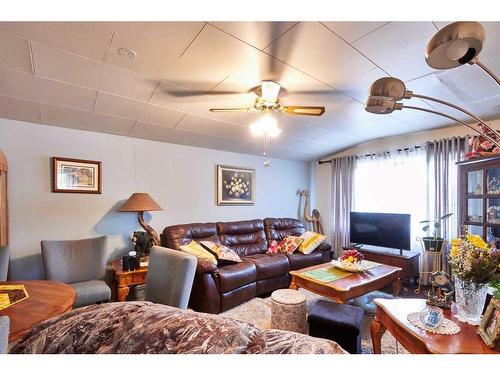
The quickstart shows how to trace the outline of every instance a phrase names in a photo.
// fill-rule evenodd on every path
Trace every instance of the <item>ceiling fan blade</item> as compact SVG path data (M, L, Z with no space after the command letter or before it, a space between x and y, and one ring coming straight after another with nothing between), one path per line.
M285 106L281 108L283 108L287 114L298 115L319 116L320 116L325 113L325 107L315 106Z
M241 107L235 107L233 108L214 108L208 109L212 112L249 112L253 110L251 108Z

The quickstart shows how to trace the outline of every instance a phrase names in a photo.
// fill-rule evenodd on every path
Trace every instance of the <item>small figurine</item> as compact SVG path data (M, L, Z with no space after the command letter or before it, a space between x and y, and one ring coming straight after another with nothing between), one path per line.
M152 242L150 237L148 233L143 231L135 231L133 234L132 239L133 244L134 242L134 250L136 251L139 256L141 260L149 256L150 250L152 246Z

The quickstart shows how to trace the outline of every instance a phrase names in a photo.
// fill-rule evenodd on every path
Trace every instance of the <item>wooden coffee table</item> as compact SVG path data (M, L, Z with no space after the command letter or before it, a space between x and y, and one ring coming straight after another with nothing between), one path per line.
M328 283L324 283L306 277L303 273L308 271L332 266L329 262L290 272L292 278L290 288L297 289L300 287L334 300L340 303L344 303L348 300L358 297L391 284L393 287L393 295L398 296L400 288L400 276L401 268L387 265L381 265L360 273L353 273L349 276Z
M33 280L27 281L17 280L19 281L0 282L0 285L24 285L29 296L28 298L0 311L0 315L7 315L10 319L10 329L9 342L16 341L33 326L48 319L62 314L71 310L72 306L76 299L76 292L71 286L57 281Z
M420 354L500 354L487 347L476 332L477 328L466 323L462 323L452 316L456 313L453 305L451 310L444 310L444 316L457 324L461 329L460 333L453 335L440 335L431 333L412 325L407 319L407 315L413 312L421 311L426 305L425 299L375 299L374 302L377 306L376 316L371 325L371 334L374 354L381 354L381 338L385 331L389 330L399 343L411 353Z

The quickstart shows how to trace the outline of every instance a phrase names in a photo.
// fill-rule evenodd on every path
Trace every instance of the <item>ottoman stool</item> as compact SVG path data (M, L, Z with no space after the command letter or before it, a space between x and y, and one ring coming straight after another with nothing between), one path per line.
M344 349L352 354L359 354L361 351L361 329L364 310L359 307L343 304L339 304L332 301L320 300L316 304L312 309L307 319L309 324L309 335L314 337L325 338L336 342Z
M274 291L271 295L271 325L273 329L276 329L292 331L300 333L307 333L306 304L306 298L303 294L296 290L290 289L281 289Z

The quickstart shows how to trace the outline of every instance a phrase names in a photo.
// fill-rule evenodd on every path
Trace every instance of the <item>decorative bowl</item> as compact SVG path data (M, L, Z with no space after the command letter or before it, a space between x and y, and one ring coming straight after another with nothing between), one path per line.
M352 272L363 272L367 270L369 268L365 261L351 262L344 260L335 260L335 259L331 261L331 264L335 267L345 271Z

